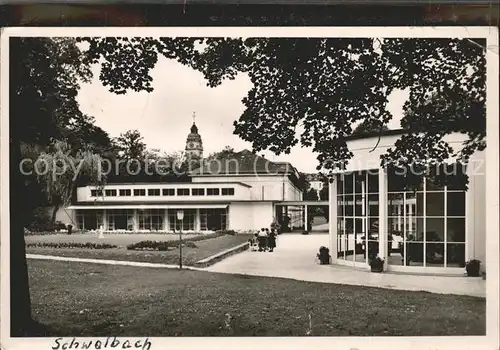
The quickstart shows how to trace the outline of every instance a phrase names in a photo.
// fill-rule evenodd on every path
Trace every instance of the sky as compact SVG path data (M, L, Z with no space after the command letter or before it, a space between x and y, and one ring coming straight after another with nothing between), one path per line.
M139 130L148 148L156 148L169 153L182 151L186 143L186 139L193 121L193 112L196 112L196 121L203 143L205 155L222 150L227 145L238 151L245 149L252 149L251 143L243 141L233 133L233 121L238 120L244 109L241 99L246 96L252 85L248 76L241 74L231 81L226 81L215 89L207 86L202 74L173 60L161 57L152 73L154 91L150 93L144 92L129 92L123 95L112 94L99 81L99 67L94 67L94 78L90 83L82 84L78 97L82 112L94 117L97 125L107 132L112 137L116 137L128 130ZM288 155L275 156L272 152L261 152L268 160L289 162L301 172L316 173L317 158L310 148L303 148L298 144ZM406 91L397 91L390 96L388 108L394 117L388 126L391 129L398 129L402 111L402 107L407 98Z

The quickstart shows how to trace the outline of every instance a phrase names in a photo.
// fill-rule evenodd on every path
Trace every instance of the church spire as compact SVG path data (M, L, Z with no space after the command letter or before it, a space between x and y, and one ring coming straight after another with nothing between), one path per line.
M191 133L196 134L198 133L198 129L195 123L195 121L196 115L194 111L193 114L193 124L191 128Z

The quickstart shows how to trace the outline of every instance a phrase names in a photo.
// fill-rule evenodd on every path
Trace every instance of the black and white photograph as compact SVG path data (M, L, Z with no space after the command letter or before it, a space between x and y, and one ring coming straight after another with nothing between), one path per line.
M303 27L47 28L4 28L1 40L1 149L2 349L150 349L228 346L327 346L335 349L396 348L498 348L498 111L498 27Z

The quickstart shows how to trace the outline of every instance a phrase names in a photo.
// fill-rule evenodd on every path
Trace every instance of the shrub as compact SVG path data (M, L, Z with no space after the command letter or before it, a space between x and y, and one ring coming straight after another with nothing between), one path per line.
M51 221L51 217L48 214L44 207L34 209L31 220L26 226L27 229L32 232L51 231L53 230L53 226Z
M322 246L319 248L319 252L317 255L318 260L319 258L320 264L328 264L330 263L330 259L329 248L325 247L326 246Z
M219 235L235 235L236 233L236 231L232 230L221 230L214 232Z
M147 240L149 241L142 241L128 245L127 248L129 250L150 250L167 251L169 247L171 247L172 242L164 241L151 241Z
M165 251L169 248L179 248L179 241L139 241L141 242L134 243L127 246L127 250L154 250ZM235 234L226 232L236 232L234 231L216 231L218 232L208 234L204 234L197 236L187 238L182 240L184 246L192 248L197 248L194 242L220 237L229 234Z
M53 227L54 230L58 231L62 230L66 230L67 228L66 224L64 224L64 223L60 221L56 221Z
M480 267L481 261L476 259L472 259L466 263L466 271L468 276L472 277L476 277L480 276Z
M33 222L28 225L27 228L30 232L35 232L33 233L40 232L53 232L53 226L51 222L49 220L48 222L36 221L37 222Z
M50 242L40 242L36 243L29 243L25 245L28 247L32 247L55 248L73 248L94 249L106 249L117 248L116 245L96 243L82 243L62 242L58 243Z
M384 263L385 261L379 257L377 256L376 258L370 259L370 263L371 271L374 272L382 272L383 270Z

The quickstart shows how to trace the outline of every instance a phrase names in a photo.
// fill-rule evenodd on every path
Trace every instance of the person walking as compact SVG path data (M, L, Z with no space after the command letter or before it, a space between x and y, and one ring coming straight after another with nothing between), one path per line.
M279 223L276 219L277 218L273 217L273 220L270 226L271 226L271 230L275 229L275 234L278 235L281 233L281 227Z
M276 246L276 231L275 229L271 229L269 233L268 239L268 243L269 251L272 252Z
M262 228L258 235L258 240L259 252L265 251L267 246L267 233L265 228Z

